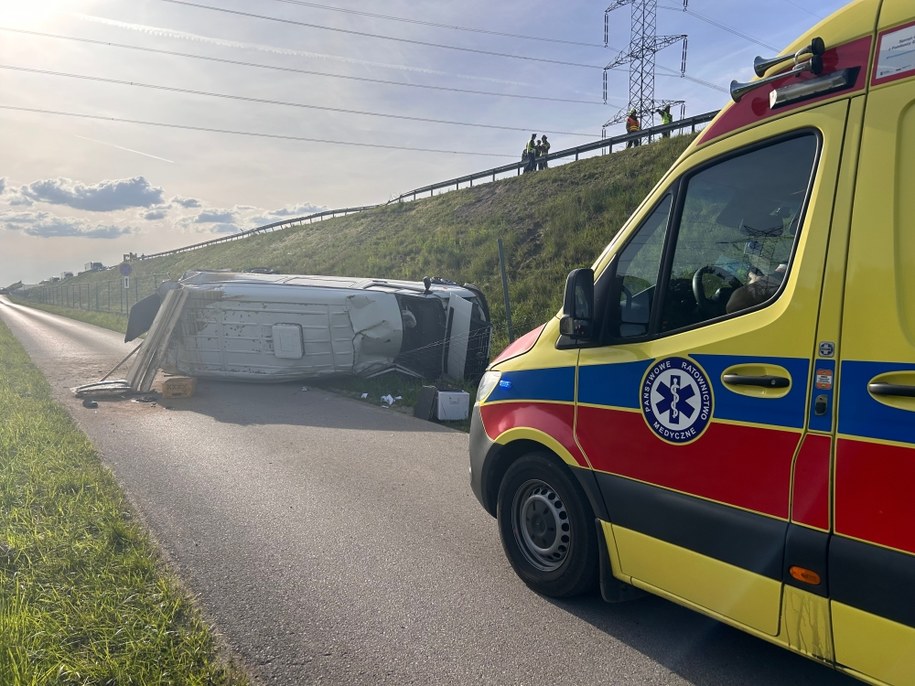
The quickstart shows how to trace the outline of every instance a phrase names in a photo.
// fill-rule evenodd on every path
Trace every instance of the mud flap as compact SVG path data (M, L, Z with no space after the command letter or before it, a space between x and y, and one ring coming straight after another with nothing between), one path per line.
M647 593L629 584L624 583L613 576L609 554L601 520L595 518L599 551L599 583L601 595L604 601L610 603L620 603L644 597Z

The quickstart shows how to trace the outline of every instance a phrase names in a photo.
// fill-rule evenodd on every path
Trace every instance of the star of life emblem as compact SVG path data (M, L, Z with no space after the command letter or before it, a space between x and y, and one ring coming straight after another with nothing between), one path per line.
M712 415L713 399L711 385L706 374L698 365L686 358L674 357L657 361L647 372L642 383L640 403L643 415L650 429L660 438L666 442L677 444L687 444L699 438L708 426Z

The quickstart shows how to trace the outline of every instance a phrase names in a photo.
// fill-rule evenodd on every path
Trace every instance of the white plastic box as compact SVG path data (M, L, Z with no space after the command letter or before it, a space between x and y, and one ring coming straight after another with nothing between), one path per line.
M437 393L437 420L454 421L466 420L469 415L469 394L464 391L445 391L439 390Z

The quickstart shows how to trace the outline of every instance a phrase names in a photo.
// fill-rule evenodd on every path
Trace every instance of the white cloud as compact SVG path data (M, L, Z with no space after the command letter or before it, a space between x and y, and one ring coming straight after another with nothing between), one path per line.
M154 221L164 219L167 215L168 211L168 207L158 207L142 213L141 212L140 217L148 221Z
M271 216L280 218L305 216L323 211L325 207L308 204L307 203L293 206L288 206L280 209L272 210L268 213Z
M28 207L34 204L31 200L25 197L17 190L11 188L9 195L11 196L8 201L8 205L13 206L21 206Z
M20 188L20 193L31 201L65 205L77 209L102 212L125 209L132 207L149 207L162 202L163 189L151 186L144 177L138 176L130 179L106 180L93 185L88 185L65 178L39 180Z
M0 222L6 230L21 232L27 235L44 238L77 237L92 239L113 239L133 232L131 228L112 225L92 224L82 219L62 217L45 212L21 212L6 214L0 218Z
M193 223L229 223L235 221L235 212L231 210L212 209L214 210L206 210L198 214Z
M196 208L201 207L201 202L194 198L186 198L178 196L174 196L170 201L173 205L177 205L186 208Z
M6 182L6 178L4 177L0 177L0 195L1 195L5 192Z

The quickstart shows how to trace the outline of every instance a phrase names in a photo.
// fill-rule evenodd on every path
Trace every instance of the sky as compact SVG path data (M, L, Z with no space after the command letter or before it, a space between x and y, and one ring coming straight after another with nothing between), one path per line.
M547 134L554 152L624 132L622 123L611 123L630 100L628 66L608 70L608 102L603 97L603 72L630 44L631 5L614 0L604 46L605 0L461 0L317 0L0 0L0 286L82 271L89 262L117 265L125 253L152 254L317 211L383 203L418 187L517 161L530 133ZM658 0L657 35L688 35L686 77L680 77L681 42L656 53L655 99L685 101L685 116L717 110L727 102L730 80L750 80L755 55L773 56L805 29L845 4L844 0L688 0Z

